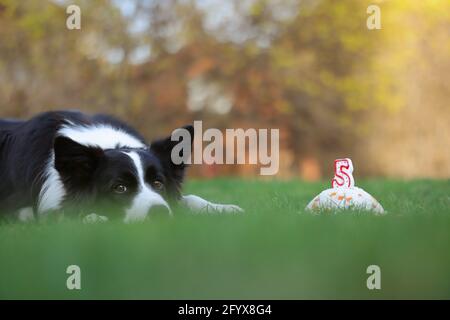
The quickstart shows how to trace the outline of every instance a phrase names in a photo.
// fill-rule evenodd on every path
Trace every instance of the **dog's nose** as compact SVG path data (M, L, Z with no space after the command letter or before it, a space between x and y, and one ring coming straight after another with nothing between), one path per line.
M170 208L167 205L163 204L159 204L152 206L149 211L149 215L151 218L156 217L163 217L172 216L172 212Z
M129 222L142 221L148 217L156 215L172 216L172 213L168 203L163 199L161 195L144 189L134 200L132 206L126 210L124 220L127 224Z

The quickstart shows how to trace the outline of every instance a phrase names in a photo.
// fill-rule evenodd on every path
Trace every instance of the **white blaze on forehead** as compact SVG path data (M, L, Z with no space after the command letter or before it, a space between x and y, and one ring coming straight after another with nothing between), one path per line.
M151 189L145 181L144 176L144 172L141 160L137 152L123 152L132 159L138 175L138 191L136 195L130 208L126 210L126 215L124 221L127 222L137 221L145 219L150 210L154 206L165 206L168 210L169 214L171 214L170 208L166 201L162 197L162 196Z
M58 132L58 134L71 139L80 144L87 146L97 146L103 149L113 149L119 147L138 148L146 148L147 146L142 142L140 140L124 131L105 124L98 124L94 125L89 125L85 126L81 125L67 125L62 127Z

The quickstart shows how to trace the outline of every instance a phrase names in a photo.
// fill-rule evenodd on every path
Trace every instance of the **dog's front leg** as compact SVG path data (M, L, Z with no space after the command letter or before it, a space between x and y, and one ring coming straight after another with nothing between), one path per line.
M180 203L193 211L209 213L237 213L244 212L244 210L238 206L234 205L223 204L219 204L213 203L194 195L187 195L181 197Z

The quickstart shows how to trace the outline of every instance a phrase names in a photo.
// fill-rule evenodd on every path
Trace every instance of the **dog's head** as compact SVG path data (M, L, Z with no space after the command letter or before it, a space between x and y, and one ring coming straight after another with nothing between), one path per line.
M65 135L60 135L55 138L54 145L54 164L66 192L65 202L69 206L74 206L81 209L84 214L95 213L112 217L116 216L128 221L144 219L150 212L163 211L170 213L169 203L179 197L186 167L185 163L173 163L171 155L174 148L178 143L169 137L153 142L150 146L137 148L128 146L118 145L112 148L104 148L100 145L84 141L80 142ZM190 143L192 143L194 130L192 126L183 127L190 136ZM189 155L179 155L185 157Z

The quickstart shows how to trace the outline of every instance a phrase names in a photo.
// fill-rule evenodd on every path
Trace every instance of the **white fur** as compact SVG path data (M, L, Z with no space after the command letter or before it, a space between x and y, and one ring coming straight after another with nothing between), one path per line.
M151 207L158 205L165 206L168 210L169 214L171 214L171 211L167 202L163 199L161 195L152 190L144 180L144 175L143 168L141 160L139 156L136 152L123 152L131 158L136 168L138 175L138 180L139 186L138 193L135 198L130 208L126 210L126 215L124 220L126 223L135 221L139 221L144 220L147 216Z
M66 194L66 191L62 182L59 174L54 166L54 153L52 152L44 173L45 177L45 180L42 187L40 191L38 203L38 213L41 214L51 210L56 210L61 208L61 204Z
M234 213L243 212L244 210L238 206L234 205L230 205L218 204L210 202L199 197L194 195L188 195L186 196L182 196L181 203L188 207L189 209L200 212L213 213Z
M69 138L80 144L87 146L97 146L103 149L108 149L121 148L125 147L142 149L147 147L143 142L122 130L104 124L86 126L78 125L64 125L58 132L58 134Z

